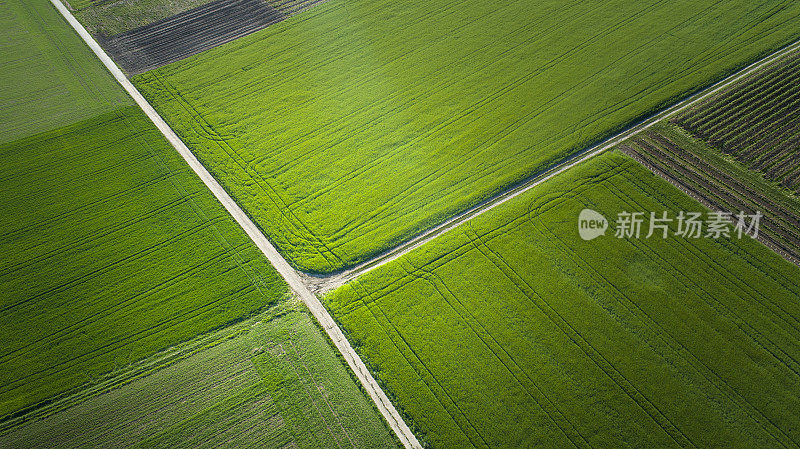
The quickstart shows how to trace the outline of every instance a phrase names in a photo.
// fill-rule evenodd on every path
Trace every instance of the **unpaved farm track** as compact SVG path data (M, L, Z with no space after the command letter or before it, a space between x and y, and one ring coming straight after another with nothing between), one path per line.
M217 0L159 21L113 36L97 36L101 45L121 67L127 74L138 74L177 61L259 30L286 18L285 14L261 0Z
M325 331L357 377L359 381L389 425L406 448L421 448L421 445L343 334L341 330L316 296L312 293L301 279L299 275L277 251L264 235L199 161L127 78L115 63L69 11L60 0L51 0L52 3L150 119L248 235L281 275L290 287L302 300Z

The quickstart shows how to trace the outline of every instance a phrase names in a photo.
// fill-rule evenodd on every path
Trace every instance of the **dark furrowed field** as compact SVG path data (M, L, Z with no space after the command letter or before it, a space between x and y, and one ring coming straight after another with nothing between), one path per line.
M145 26L177 16L191 10L203 11L201 7L218 0L105 0L98 1L91 0L74 0L69 3L75 16L93 35L110 37L124 34ZM282 16L287 17L309 8L326 0L263 0L262 3L280 12ZM233 19L226 16L226 20Z
M0 143L0 208L0 341L0 424L7 424L10 417L96 382L107 373L204 332L244 318L287 296L287 287L265 258L140 110L131 102L108 74L77 35L67 33L68 26L48 1L12 2L7 6L21 17L18 27L3 29L3 36L13 41L23 39L62 49L61 58L47 59L47 53L33 51L13 64L10 85L46 86L27 90L22 101L8 100L8 91L2 90L5 114L39 120L27 105L59 103L52 108L42 107L41 115L56 108L67 112L54 118L52 129ZM92 84L84 90L51 95L64 79L66 86Z
M129 75L141 73L185 58L249 34L286 19L325 0L176 0L167 2L158 0L116 0L96 2L90 1L72 1L71 6L76 16L122 70Z
M741 212L749 214L761 213L759 232L760 240L791 261L800 264L800 203L778 187L760 178L754 173L726 159L714 149L695 139L673 125L663 124L621 144L620 149L710 207L730 213L732 217Z
M620 212L703 211L703 207L623 155L613 152L594 158L329 294L324 301L397 402L422 430L433 447L702 447L753 448L798 447L800 439L797 417L800 412L800 283L800 270L753 240L667 237L616 238L612 230L590 242L579 238L577 218L583 208L595 209L613 223Z
M267 29L171 65L134 77L137 86L296 268L312 272L330 272L352 265L391 247L551 165L648 114L799 37L800 4L791 1L665 2L507 2L465 1L401 2L329 1Z
M795 52L758 74L732 86L699 105L684 112L672 121L706 142L787 189L800 193L800 54Z
M98 35L100 44L122 69L129 74L141 73L168 64L222 44L258 30L285 19L285 15L262 0L216 0L209 3L156 22L113 36Z

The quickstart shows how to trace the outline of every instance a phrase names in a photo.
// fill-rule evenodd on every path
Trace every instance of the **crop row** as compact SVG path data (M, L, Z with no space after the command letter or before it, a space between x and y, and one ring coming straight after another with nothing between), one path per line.
M800 102L800 54L791 54L752 77L729 88L724 92L679 116L672 121L711 145L728 154L786 188L800 193Z
M722 119L730 119L731 114L723 108L714 107L714 105L724 104L727 108L736 109L749 103L758 102L762 104L768 98L778 92L793 88L797 75L797 67L800 62L796 55L790 54L780 60L750 76L743 82L739 82L684 112L679 115L679 120L690 121L695 128L705 130L713 124L720 123ZM696 114L695 111L702 111L702 114Z
M667 136L657 131L647 131L645 135L632 138L622 146L623 150L686 191L712 209L727 211L734 215L740 212L752 214L758 211L763 214L760 223L760 238L768 245L776 249L791 260L800 262L800 213L794 208L787 207L784 202L779 203L763 193L753 186L705 160L702 155L691 152L692 145L678 145Z
M797 388L784 389L800 375L800 331L797 276L800 271L752 240L662 238L616 239L611 229L593 241L583 241L576 232L579 212L588 206L608 218L613 228L616 214L625 211L700 211L704 208L619 153L607 153L570 170L396 260L386 264L329 294L324 300L376 374L435 447L549 446L554 447L617 447L624 444L648 447L704 447L718 443L730 447L797 446L795 411ZM760 389L752 389L752 376L758 376Z

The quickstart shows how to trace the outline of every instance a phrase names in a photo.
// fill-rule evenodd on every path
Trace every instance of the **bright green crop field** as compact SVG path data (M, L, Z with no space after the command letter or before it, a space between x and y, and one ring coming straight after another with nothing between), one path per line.
M189 346L176 348L177 354L160 358L168 361L148 375L120 381L121 386L93 397L44 419L31 421L0 437L0 447L57 447L61 449L90 447L191 448L231 447L236 448L386 448L397 447L392 435L369 400L354 383L324 335L298 299L278 303L261 314L203 337Z
M577 217L582 208L595 209L613 222L622 211L702 211L702 206L626 157L614 152L594 158L329 294L324 301L399 405L422 430L432 447L701 447L756 448L796 447L800 442L800 282L800 270L753 240L667 237L616 238L612 232L587 242L578 237Z
M193 57L135 77L134 82L295 267L310 272L331 272L362 261L525 179L651 113L800 37L800 3L791 0L665 1L608 0L603 2L447 0L331 0L281 23Z
M3 15L12 10L18 19L15 26L0 31L5 40L57 45L64 57L81 63L74 65L34 52L15 61L13 73L3 72L4 82L16 90L10 98L2 91L4 103L0 129L35 129L55 110L53 129L22 136L0 144L0 300L0 421L52 398L75 391L98 380L100 376L175 344L253 314L288 295L286 286L260 252L140 110L124 97L121 89L68 26L47 0L19 2L14 0L0 6ZM74 96L69 86L92 85ZM32 104L44 105L35 113Z

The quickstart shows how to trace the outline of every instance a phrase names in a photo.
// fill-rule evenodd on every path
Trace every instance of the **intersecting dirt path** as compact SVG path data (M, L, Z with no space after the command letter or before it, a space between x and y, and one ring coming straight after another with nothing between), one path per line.
M131 96L161 132L233 217L272 264L289 286L302 300L333 342L392 429L406 448L422 448L416 438L348 341L341 330L319 300L309 289L299 275L277 251L264 235L207 170L134 86L100 46L59 0L51 0L52 3L104 64L114 77Z
M181 140L131 83L112 60L59 0L50 0L55 6L174 147L264 254L293 290L303 301L331 339L391 427L406 448L421 448L420 444L359 357L314 292L326 292L399 257L450 230L529 190L564 171L612 148L621 142L665 119L691 106L754 72L790 52L800 50L800 41L795 42L722 80L643 120L602 142L577 153L522 183L456 216L404 243L374 258L342 272L324 277L310 276L300 273L291 267L238 205L196 158Z

